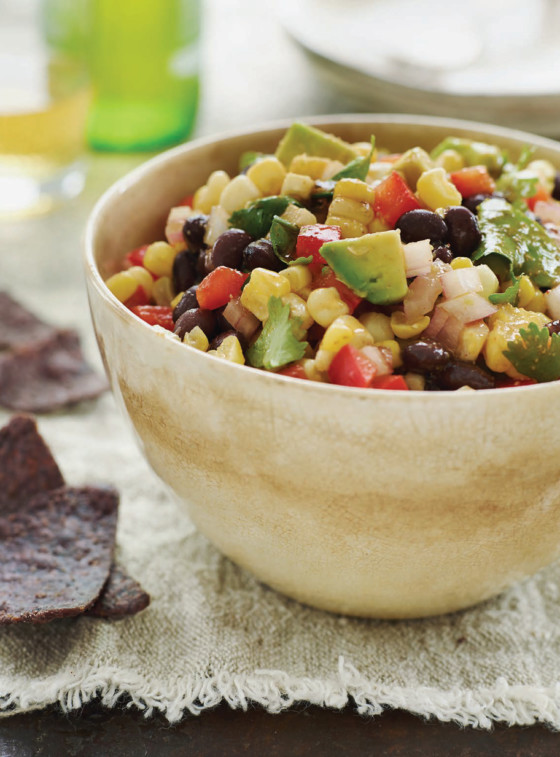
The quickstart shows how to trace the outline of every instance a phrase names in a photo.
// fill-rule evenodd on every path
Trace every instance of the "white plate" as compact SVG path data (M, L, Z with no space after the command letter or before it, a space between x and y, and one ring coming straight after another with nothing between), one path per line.
M289 34L301 45L324 76L347 96L371 110L424 113L488 121L560 137L560 2L556 0L471 0L467 3L455 0L297 0L283 0L280 15Z

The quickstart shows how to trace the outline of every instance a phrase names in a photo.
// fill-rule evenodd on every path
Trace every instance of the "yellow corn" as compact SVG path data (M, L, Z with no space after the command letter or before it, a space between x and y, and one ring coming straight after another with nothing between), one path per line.
M452 149L448 149L443 151L435 160L436 166L441 167L448 173L454 172L464 168L465 164L463 159L459 153Z
M154 282L152 289L152 297L157 305L165 306L169 306L174 297L174 293L170 277L162 276Z
M524 275L520 276L517 306L525 309L535 296L537 291L528 276Z
M445 170L441 167L436 167L422 173L417 182L417 194L421 201L430 209L434 211L440 208L446 208L450 206L459 206L462 202L462 196L455 186L447 177Z
M248 203L259 198L262 195L256 185L245 175L238 175L228 183L220 195L219 204L226 212L230 214L244 207Z
M369 233L375 233L389 230L391 227L381 218L376 217L369 223L367 228Z
M473 262L467 257L455 257L451 262L451 268L454 270L473 267Z
M127 271L122 271L115 274L105 281L106 285L112 293L120 302L124 302L127 300L134 294L138 287L138 282L136 278Z
M394 311L390 318L390 322L391 328L395 336L401 339L409 339L417 336L425 330L430 323L430 319L428 315L425 315L413 322L407 322L404 312L400 311Z
M341 299L337 289L333 287L314 289L309 295L307 301L307 308L312 318L323 327L328 327L337 317L349 314L349 309L345 302Z
M230 182L230 177L224 170L218 170L211 173L206 183L207 193L207 199L210 204L210 208L205 212L209 212L212 206L219 204L222 193Z
M183 292L180 292L171 300L170 305L173 309L178 305L182 298L184 294L184 290Z
M493 271L485 264L477 265L477 270L483 289L481 293L484 297L488 298L492 294L499 292L499 280Z
M424 375L411 372L407 372L404 376L405 381L409 389L409 390L424 391L426 382Z
M254 315L262 322L266 321L268 317L268 303L271 296L282 298L284 296L290 293L290 284L287 278L275 272L261 268L256 268L252 272L249 280L242 292L240 300L242 305Z
M291 291L301 296L301 292L306 290L310 286L312 279L312 274L307 265L294 265L280 271L279 273L287 279L290 284Z
M189 346L204 352L208 351L209 343L208 338L199 326L195 326L191 331L186 333L183 338L183 342Z
M352 144L352 147L357 154L361 157L365 157L369 155L371 151L371 142L362 141L360 142L356 142ZM377 154L375 148L373 152L372 160L376 159Z
M392 360L392 364L393 370L402 366L401 348L399 344L396 340L393 339L389 340L385 340L375 345L389 350L391 354Z
M509 304L499 306L498 311L491 316L488 321L490 331L483 348L484 358L489 369L496 372L504 372L512 378L524 378L513 366L504 354L509 341L514 340L518 335L520 328L524 328L532 321L542 328L549 320L548 316L540 312L531 312L524 309L515 307Z
M318 349L335 353L347 344L351 344L358 349L367 345L373 345L373 338L367 329L361 324L359 320L350 315L343 315L335 319L327 328Z
M306 375L309 380L317 381L321 382L325 380L325 376L317 367L316 363L314 359L302 359L301 364L304 369Z
M294 330L297 338L302 340L307 331L313 324L313 319L309 313L306 303L301 297L294 293L290 293L282 297L282 302L289 305L291 317L299 319L299 323Z
M329 167L330 159L303 154L297 156L292 159L289 170L292 173L307 176L314 180L318 180L322 179L324 173Z
M483 348L489 333L489 328L482 320L480 323L470 324L465 326L460 335L458 344L455 350L455 355L459 360L467 362L475 362Z
M351 178L344 178L337 181L334 188L333 197L336 198L340 196L350 199L371 204L374 199L374 192L373 188L363 181Z
M153 278L147 269L142 266L134 266L128 269L127 268L127 273L135 278L137 282L144 290L148 298L151 296L153 284Z
M208 213L211 207L208 197L208 190L205 184L196 190L193 196L193 209L199 211L203 213Z
M315 186L315 181L308 176L288 172L283 181L280 194L283 195L287 195L296 199L305 200L309 198Z
M317 220L313 213L305 208L301 208L293 204L289 204L281 217L286 220L300 227L317 223Z
M366 179L368 184L372 184L377 183L391 173L393 169L392 163L388 161L377 162L371 163Z
M367 227L363 224L355 220L339 216L331 215L329 214L326 221L327 225L334 225L340 227L343 238L353 238L361 236L367 233Z
M334 357L335 353L327 350L318 349L314 361L316 370L321 374L326 373Z
M263 196L277 195L280 194L283 182L286 175L286 170L283 164L277 158L269 156L257 161L249 168L246 175L255 185Z
M526 305L526 309L530 311L545 313L546 311L546 300L543 292L539 290L535 294L534 298Z
M373 219L374 214L371 206L368 202L352 199L338 194L333 200L329 208L329 217L336 216L356 221L365 226L370 223Z
M393 331L391 327L391 321L390 317L384 314L376 312L371 312L363 314L359 319L362 324L369 332L373 338L375 344L388 340L393 339Z
M235 335L230 335L223 340L216 350L209 351L209 354L214 354L218 357L228 360L228 361L243 365L245 363L245 359L243 353L239 340Z
M172 276L173 263L177 253L174 247L163 241L157 241L148 246L143 260L143 264L146 269L157 276Z

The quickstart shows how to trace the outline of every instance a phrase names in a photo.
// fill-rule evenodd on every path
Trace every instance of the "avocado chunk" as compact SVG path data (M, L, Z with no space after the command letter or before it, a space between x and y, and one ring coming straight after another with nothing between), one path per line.
M383 305L395 303L402 301L408 289L405 271L405 260L399 230L390 230L365 235L361 237L329 242L323 245L320 250L321 254L334 271L337 277L359 295L374 304Z
M402 154L398 160L393 165L393 169L401 174L411 189L415 192L417 182L422 173L435 167L435 164L426 151L419 147L413 147Z
M296 122L292 124L278 145L275 155L285 166L289 167L292 159L298 155L304 154L338 160L345 164L357 157L356 151L347 143L337 137L305 124Z
M447 137L432 150L430 154L431 159L435 159L446 150L453 150L459 154L468 166L483 165L487 167L490 173L498 176L505 164L507 159L507 153L497 146L467 139L455 137Z

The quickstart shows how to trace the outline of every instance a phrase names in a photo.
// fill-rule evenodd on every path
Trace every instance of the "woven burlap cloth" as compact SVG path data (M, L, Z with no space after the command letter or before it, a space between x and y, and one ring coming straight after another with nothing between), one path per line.
M495 721L525 725L540 721L560 728L560 566L555 565L497 598L471 610L426 620L402 622L368 621L337 616L305 607L268 589L224 557L195 529L184 510L149 469L127 425L119 415L109 394L96 404L39 420L39 429L52 448L69 484L109 482L121 491L117 557L151 594L151 606L136 617L115 621L83 617L36 626L0 627L0 713L5 714L28 711L56 703L69 711L98 696L106 706L127 703L150 714L158 709L172 722L214 706L223 700L236 709L256 703L275 713L300 701L339 709L349 704L365 715L374 715L388 706L442 719L487 728ZM10 416L1 413L2 424Z

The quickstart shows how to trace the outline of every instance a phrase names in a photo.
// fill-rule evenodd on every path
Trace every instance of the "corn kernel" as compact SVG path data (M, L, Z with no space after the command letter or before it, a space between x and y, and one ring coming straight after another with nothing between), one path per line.
M417 184L417 194L421 201L430 209L434 211L440 208L446 208L450 206L458 206L462 204L462 196L453 183L447 177L445 170L441 167L437 167L426 171L419 178Z
M329 216L337 216L351 220L357 221L365 226L373 220L374 215L372 206L366 202L348 198L340 195L333 199L329 208Z
M136 278L127 271L122 271L115 274L106 280L105 284L116 298L121 302L125 302L127 300L134 294L138 287L138 282Z
M546 313L546 299L543 292L539 290L535 294L534 298L526 305L526 309L530 311L537 312Z
M363 157L369 156L372 148L371 142L364 141L356 142L351 145L358 156ZM376 151L374 148L372 159L376 159Z
M525 328L529 323L533 322L542 327L550 320L546 314L538 312L531 312L521 308L515 307L510 304L500 305L496 312L488 320L490 331L483 348L485 361L489 369L496 372L504 372L512 378L524 378L513 366L504 354L507 349L508 342L516 338L520 328Z
M334 225L340 227L342 236L344 238L355 238L363 235L367 233L367 227L358 221L343 217L329 214L326 220L327 225Z
M473 262L467 257L457 257L452 260L450 265L453 270L468 268L473 267Z
M392 172L393 168L392 164L389 161L371 162L366 179L366 182L371 185L377 183L387 176Z
M314 189L315 185L315 181L308 176L288 172L283 181L280 194L283 195L287 195L296 199L305 200L309 198Z
M314 359L304 359L300 362L305 372L306 376L309 380L317 381L321 382L325 380L325 376L317 367L316 363Z
M152 297L157 305L165 306L169 306L174 297L174 293L171 278L166 276L162 276L155 281L152 288Z
M412 372L407 372L404 376L405 381L410 391L411 390L421 391L425 390L425 386L426 382L425 377L421 374L416 373Z
M242 292L240 300L242 305L254 315L262 322L266 321L268 317L268 305L270 297L273 296L281 298L290 293L290 284L287 278L275 272L262 268L256 268L252 272L249 280Z
M170 303L170 307L174 309L179 303L184 295L184 290L183 292L179 292L171 301Z
M459 360L467 362L475 362L483 348L489 333L489 327L482 321L480 322L467 325L463 329L460 335L458 344L455 350L455 355Z
M206 184L195 191L193 198L193 209L194 209L203 213L209 213L212 206L210 202L208 190Z
M307 331L313 324L313 319L309 313L306 303L301 297L294 293L288 293L282 297L282 302L289 305L291 317L299 319L299 323L295 325L294 331L297 339L303 339Z
M237 210L244 208L246 204L254 200L258 199L261 195L259 190L253 182L245 175L240 175L232 179L223 190L219 199L219 204L226 212L230 214Z
M257 161L249 168L246 175L255 185L263 196L277 195L280 194L283 182L286 175L286 170L283 164L277 158L269 156Z
M127 273L135 278L137 282L145 292L148 298L151 296L153 284L153 278L147 269L142 266L133 266L126 270Z
M315 215L305 208L301 208L293 204L289 204L281 217L291 223L300 227L317 223Z
M374 199L374 192L373 188L363 181L351 178L344 178L337 181L334 188L333 197L336 198L340 196L350 199L371 204Z
M341 299L337 289L332 286L327 288L319 288L312 291L307 300L307 308L313 319L322 326L326 328L338 317L349 313L349 309L345 302Z
M519 285L517 305L522 308L526 308L528 304L535 296L536 290L528 276L522 275L519 281Z
M388 340L393 339L393 331L391 327L391 321L390 317L384 314L376 312L370 312L362 315L359 319L362 324L369 332L373 338L375 344Z
M499 282L498 278L492 270L485 264L477 265L477 270L483 288L481 293L486 299L492 294L497 293L499 289Z
M209 212L212 206L219 204L221 195L230 182L230 177L224 170L218 170L211 173L206 184L207 192L206 197L210 207L204 212Z
M409 339L417 336L425 330L430 323L430 319L428 315L425 315L413 322L407 322L405 315L402 311L394 311L390 318L390 322L391 328L395 336L401 339Z
M393 339L389 340L385 340L375 345L389 350L391 354L392 358L392 364L393 370L402 366L402 359L401 355L402 351L399 344L396 340Z
M314 361L317 372L322 373L326 373L334 357L335 353L327 350L318 349Z
M465 165L463 158L458 152L452 149L448 149L443 151L435 160L436 166L441 167L448 173L451 173L462 169Z
M174 247L163 241L155 242L148 246L143 260L143 264L146 269L157 276L172 276L173 263L177 253Z
M216 356L241 365L245 364L245 358L238 338L234 335L230 335L223 340L216 350L212 350L210 354L215 354Z
M297 156L292 159L289 170L292 173L307 176L314 180L318 180L322 179L324 173L329 167L330 162L328 158L319 157L303 154Z
M373 338L367 329L361 324L359 320L350 315L343 315L335 319L327 328L318 349L336 353L347 344L351 344L358 349L367 345L373 345Z
M380 217L379 218L375 217L368 225L367 229L369 233L375 233L390 230L391 227Z
M289 281L290 285L291 291L301 296L301 292L305 290L309 287L312 281L312 274L307 265L298 264L290 266L287 268L280 271L279 273Z
M208 351L209 343L208 338L199 326L195 326L191 331L186 333L183 338L183 342L189 346L204 352Z

